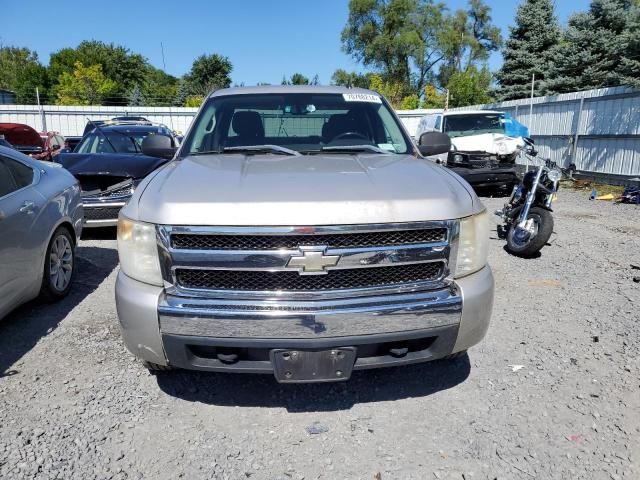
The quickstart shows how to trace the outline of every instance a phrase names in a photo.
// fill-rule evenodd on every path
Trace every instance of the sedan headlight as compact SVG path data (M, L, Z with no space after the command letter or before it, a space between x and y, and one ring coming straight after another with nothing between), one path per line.
M128 276L141 282L159 286L163 286L157 247L155 225L131 220L120 213L118 220L117 230L118 250L121 270Z
M460 219L460 230L459 234L456 267L454 278L460 278L478 271L486 265L487 261L489 234L489 224L487 210L470 217Z

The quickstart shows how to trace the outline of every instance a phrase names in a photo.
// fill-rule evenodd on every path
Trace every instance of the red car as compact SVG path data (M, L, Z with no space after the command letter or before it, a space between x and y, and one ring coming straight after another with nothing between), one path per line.
M51 160L59 151L64 145L64 138L58 132L47 132L39 133L34 129L28 125L16 123L0 123L0 135L4 135L5 139L14 146L16 150L41 160Z

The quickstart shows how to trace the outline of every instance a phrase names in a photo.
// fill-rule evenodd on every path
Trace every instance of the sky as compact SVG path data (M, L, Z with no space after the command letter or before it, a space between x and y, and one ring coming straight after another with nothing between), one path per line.
M254 85L259 82L280 83L283 76L299 72L311 78L317 73L321 83L329 83L334 70L341 68L350 70L364 70L341 50L340 35L348 17L348 0L184 0L180 2L161 0L108 0L91 1L65 0L54 5L48 0L0 0L1 23L0 44L27 47L37 52L42 62L48 63L50 53L65 47L74 47L84 39L93 39L119 44L145 56L156 67L163 68L161 43L164 47L165 70L176 77L188 72L194 59L203 53L218 53L229 57L233 64L232 81L238 84ZM513 24L518 0L484 0L492 9L493 22L508 36L508 27ZM556 11L563 25L572 12L588 9L589 0L556 0ZM452 10L466 7L466 0L443 1ZM497 69L501 64L501 56L497 52L490 60L490 68ZM25 19L34 19L29 23L33 28L25 28ZM57 12L54 19L44 12Z

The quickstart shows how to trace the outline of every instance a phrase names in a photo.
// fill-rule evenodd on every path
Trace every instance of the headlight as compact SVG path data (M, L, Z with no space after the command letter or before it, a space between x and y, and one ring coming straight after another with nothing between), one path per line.
M489 225L487 210L470 217L460 219L460 227L456 267L454 278L460 278L478 271L486 265L487 260L489 236Z
M547 178L552 182L556 182L561 180L562 174L559 170L553 169L554 170L549 170L547 173Z
M158 255L155 226L151 224L134 221L120 214L118 220L117 230L118 250L121 270L128 276L141 282L159 286L163 285Z

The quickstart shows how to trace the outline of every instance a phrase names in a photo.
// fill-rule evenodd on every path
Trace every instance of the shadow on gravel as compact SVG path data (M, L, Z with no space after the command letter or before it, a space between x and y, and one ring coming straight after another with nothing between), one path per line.
M188 401L220 406L285 408L290 412L310 412L348 410L356 404L404 399L414 397L424 397L454 387L466 380L470 372L470 358L466 355L455 360L447 361L437 361L401 367L354 372L349 382L317 384L278 384L272 375L220 373L210 373L191 371L178 371L158 372L156 378L160 389L169 395Z
M527 260L531 260L540 258L542 255L542 253L543 252L539 251L528 257L519 257L522 259L526 261ZM506 245L502 248L508 255L518 258L510 252L509 251ZM548 244L547 242L546 246L550 246L549 242Z
M76 252L77 272L73 287L69 295L64 299L56 303L47 304L36 301L30 302L20 307L0 321L0 377L21 373L18 367L10 368L43 338L53 331L69 312L97 288L107 276L111 273L118 263L117 251L113 248L91 247L85 247L79 246Z

